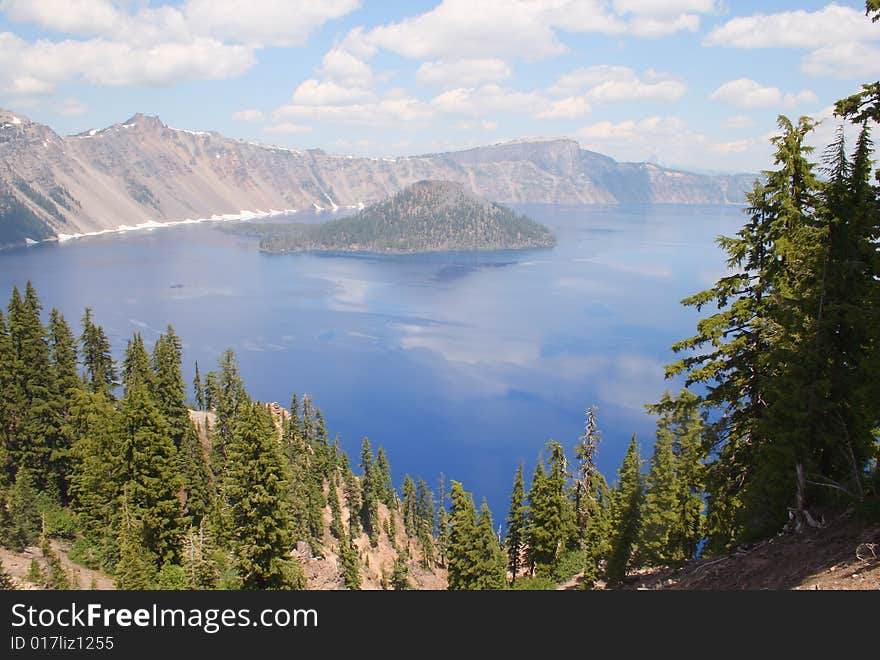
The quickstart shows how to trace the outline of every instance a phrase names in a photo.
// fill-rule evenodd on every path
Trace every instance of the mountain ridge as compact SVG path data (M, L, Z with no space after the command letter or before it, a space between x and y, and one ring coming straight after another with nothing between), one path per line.
M65 137L17 112L0 109L0 247L33 241L204 218L239 215L246 209L253 215L270 215L270 211L355 208L386 198L420 179L455 181L469 188L473 193L499 203L589 204L594 203L741 203L756 175L703 176L646 163L623 163L585 149L569 138L532 138L450 152L391 158L370 158L326 153L323 149L298 150L226 137L216 132L173 128L157 117L137 113L124 122Z

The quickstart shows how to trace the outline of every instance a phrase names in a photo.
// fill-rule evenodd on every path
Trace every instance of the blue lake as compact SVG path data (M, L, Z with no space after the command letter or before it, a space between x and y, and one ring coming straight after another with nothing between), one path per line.
M599 466L611 481L630 437L637 432L646 458L650 455L654 427L642 404L657 401L664 389L677 389L682 383L663 381L664 364L672 360L671 344L692 332L698 314L679 305L680 299L711 284L725 269L714 237L735 232L743 221L742 208L694 206L523 206L519 209L554 229L559 246L546 250L392 256L304 254L270 256L257 251L254 239L231 234L209 223L40 245L0 253L0 290L5 301L13 285L32 280L46 308L58 307L77 328L84 306L92 306L119 357L131 332L139 331L150 344L169 322L183 339L187 381L192 379L194 360L207 373L227 346L236 352L249 392L256 398L288 404L292 393L310 393L355 463L363 436L387 449L397 485L406 473L423 476L435 488L441 471L490 503L497 522L504 518L513 472L522 460L529 475L546 440L557 439L570 451L583 429L584 409L595 403L603 438Z

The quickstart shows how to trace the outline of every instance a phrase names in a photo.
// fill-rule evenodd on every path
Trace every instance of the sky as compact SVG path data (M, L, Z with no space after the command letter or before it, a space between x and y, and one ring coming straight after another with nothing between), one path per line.
M757 171L771 166L770 138L779 114L823 119L813 139L818 148L830 141L838 121L831 116L834 101L857 91L861 83L880 78L880 25L865 18L863 0L828 2L805 0L329 0L187 0L161 3L142 0L0 0L0 105L68 134L122 122L137 112L158 116L171 127L217 131L227 136L295 148L321 148L329 152L386 157L447 151L529 137L567 137L618 160L645 161L700 171Z

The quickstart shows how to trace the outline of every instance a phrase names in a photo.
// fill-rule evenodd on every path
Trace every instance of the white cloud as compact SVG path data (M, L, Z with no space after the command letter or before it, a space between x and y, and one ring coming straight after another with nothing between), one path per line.
M289 118L378 126L393 126L400 122L427 121L435 116L434 110L422 101L408 97L392 97L368 103L318 105L289 104L278 109L272 114L276 119Z
M700 0L673 2L674 9L663 9L658 1L649 2L649 10L640 9L637 3L624 2L612 7L607 0L554 0L543 2L515 0L443 0L440 4L423 14L366 30L359 28L351 31L343 43L344 48L362 57L369 57L381 48L412 59L482 59L508 56L531 60L555 56L565 51L565 46L558 36L558 32L628 35L643 37L659 37L683 30L694 31L699 25L699 14L714 10L714 4Z
M735 129L744 128L752 125L753 121L748 115L736 115L728 118L723 124L725 128L730 128Z
M779 47L812 49L831 44L848 43L852 41L878 39L877 26L866 19L863 10L838 5L833 3L816 12L800 10L769 14L758 14L733 19L711 31L704 40L703 45L752 49L756 48Z
M870 44L855 42L846 42L820 48L804 57L802 61L802 70L809 75L824 76L830 76L846 79L856 79L875 78L880 75L880 48Z
M332 81L320 82L315 79L308 79L299 85L292 95L293 103L299 105L344 105L351 104L361 101L371 99L373 95L369 90L353 87L345 87Z
M477 88L459 88L450 90L439 95L431 100L431 105L438 110L446 114L472 116L477 117L494 112L511 113L534 113L542 109L547 102L539 95L534 93L511 90L497 85L484 85Z
M664 117L654 116L639 121L633 120L628 120L617 123L602 121L584 127L577 132L577 136L589 139L606 140L635 140L645 136L670 135L680 134L686 127L686 123L678 117Z
M184 8L186 18L200 30L222 39L244 43L280 46L294 46L304 44L309 34L329 20L346 15L359 6L359 0L322 0L318 2L291 2L287 0L188 0Z
M252 66L255 61L253 50L245 46L224 44L212 39L199 38L189 43L164 43L142 47L102 39L53 41L41 40L30 43L8 33L0 33L0 89L9 93L50 93L58 84L79 78L93 84L111 86L136 85L166 85L182 80L204 79L215 80L237 76Z
M641 100L670 101L678 100L685 92L687 88L683 82L669 75L648 70L639 75L635 70L623 66L597 65L576 69L560 76L548 90L551 94L568 95L583 93L586 99L596 104Z
M416 74L418 82L427 85L449 88L460 87L473 87L483 83L498 82L511 77L512 73L507 63L500 59L492 58L488 59L469 59L448 61L442 60L424 62L419 68Z
M253 122L259 121L264 118L264 114L262 111L255 109L247 109L245 110L237 111L232 114L233 118L240 121Z
M372 72L370 67L366 62L347 51L337 48L333 48L324 55L322 66L318 71L322 76L343 85L364 87L370 84L372 80Z
M267 132L276 133L289 133L293 134L298 133L307 133L312 131L312 127L310 126L286 122L265 127L263 130Z
M184 80L216 80L240 75L256 62L255 52L264 46L301 45L312 31L327 21L350 12L358 6L358 0L325 0L319 3L295 3L283 0L188 0L180 5L151 6L144 2L116 2L109 0L0 0L0 8L10 20L39 26L55 32L87 38L77 39L25 41L9 33L0 34L0 90L17 94L43 94L51 92L58 84L78 79L99 85L168 85Z
M622 14L631 13L637 15L658 18L675 17L679 15L693 12L700 13L712 13L718 10L718 0L614 0L613 5L615 10Z
M121 16L114 4L106 0L0 0L0 8L12 21L38 24L56 32L88 35L107 34L118 25Z
M56 114L67 116L79 116L85 114L88 110L88 106L77 99L72 98L68 98L63 100L56 110Z
M746 78L740 78L723 84L710 94L710 99L734 106L747 109L779 106L794 107L810 102L818 102L818 97L810 90L805 90L795 93L789 93L783 94L777 87L765 87L753 80Z
M741 140L722 142L709 144L708 147L713 152L725 154L734 153L741 153L746 151L753 146L754 142L752 139L745 139Z
M542 110L537 113L536 117L540 119L561 120L568 120L580 118L589 112L591 108L590 104L582 97L570 97L553 101L549 107Z

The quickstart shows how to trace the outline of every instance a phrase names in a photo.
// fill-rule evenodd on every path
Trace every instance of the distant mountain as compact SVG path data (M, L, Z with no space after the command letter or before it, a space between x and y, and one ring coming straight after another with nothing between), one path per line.
M701 176L644 163L620 163L599 154L581 149L573 139L525 140L456 152L389 159L332 155L320 150L299 151L227 138L217 133L170 128L157 118L138 114L122 124L65 137L19 114L0 109L0 246L33 240L141 225L253 211L353 207L383 199L412 183L426 179L458 182L474 193L498 203L741 203L754 175Z
M407 253L457 250L484 250L552 247L556 240L546 227L495 202L490 202L475 195L462 184L448 181L425 181L411 184L388 199L371 205L352 216L320 224L280 225L262 225L260 248L270 252L289 252L309 250L332 250Z

